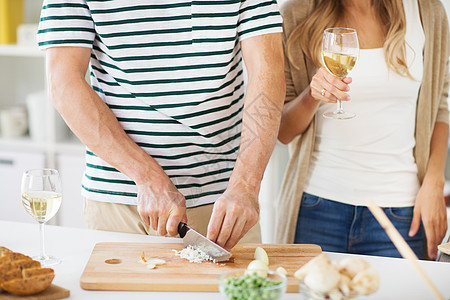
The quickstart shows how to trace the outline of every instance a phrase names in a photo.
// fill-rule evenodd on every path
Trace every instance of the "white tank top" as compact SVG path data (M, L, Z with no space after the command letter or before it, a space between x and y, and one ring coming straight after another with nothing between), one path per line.
M353 205L366 205L366 200L371 200L381 207L398 207L413 206L420 186L417 176L417 168L413 155L413 149L415 145L415 121L417 100L423 72L423 53L425 38L421 22L417 0L403 0L406 19L406 36L408 68L416 81L401 76L388 69L382 48L360 50L360 56L351 76L354 80L350 85L350 93L352 100L344 103L344 110L356 113L356 118L348 120L327 120L322 117L323 112L335 110L336 105L323 103L319 107L316 118L316 133L314 150L305 188L305 192L336 201Z

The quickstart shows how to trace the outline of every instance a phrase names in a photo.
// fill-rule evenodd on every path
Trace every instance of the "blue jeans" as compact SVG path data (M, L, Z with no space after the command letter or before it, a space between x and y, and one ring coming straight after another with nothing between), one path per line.
M317 244L321 246L323 251L381 256L396 257L401 257L401 256L383 229L366 206L355 206L329 200L305 193L304 192L302 199L296 230L295 239L295 243L308 244ZM409 237L408 235L413 215L413 207L392 207L383 209L390 220L418 257L423 260L424 254L424 232L422 224L417 234L413 237Z

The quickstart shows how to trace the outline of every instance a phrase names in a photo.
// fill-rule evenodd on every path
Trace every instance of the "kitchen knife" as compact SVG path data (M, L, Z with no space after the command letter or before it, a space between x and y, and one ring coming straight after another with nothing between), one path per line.
M232 254L217 244L208 239L207 238L191 228L187 224L180 222L178 226L178 232L183 241L185 247L189 246L189 245L201 250L204 252L214 260L218 262L228 261L231 258Z

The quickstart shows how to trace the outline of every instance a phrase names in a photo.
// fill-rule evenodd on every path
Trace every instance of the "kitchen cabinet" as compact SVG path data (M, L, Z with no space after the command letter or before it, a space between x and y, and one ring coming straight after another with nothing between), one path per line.
M81 174L78 180L73 180L73 176L80 173L79 168L84 167L84 147L71 132L46 98L38 99L32 101L41 101L34 106L35 111L28 111L28 134L20 137L0 137L0 149L9 153L15 153L14 160L15 165L14 174L19 176L10 176L4 169L0 177L4 185L2 191L8 195L15 194L17 199L20 191L21 174L24 170L32 168L55 168L60 171L64 188L68 192L64 194L64 202L71 203L62 206L60 213L69 219L61 224L69 226L84 227L80 190ZM40 51L36 48L13 45L0 45L0 95L0 110L9 110L13 107L27 108L26 101L30 94L39 95L45 97L46 80L45 71L45 53ZM7 215L0 214L0 219L6 219L23 220L23 216L17 214L17 210L10 205L4 211L10 210L15 212ZM52 221L58 225L63 219L58 216ZM39 156L38 160L29 159L33 154ZM79 166L73 165L74 159L79 162ZM66 209L73 212L72 214L65 214ZM34 132L35 139L30 136L30 132ZM72 164L72 169L67 166ZM76 192L72 191L77 188Z
M21 180L23 171L27 169L43 168L45 165L45 154L41 151L8 151L0 150L0 190L2 191L2 195L0 198L0 220L5 220L26 222L35 223L34 219L26 213L21 201Z
M61 153L57 157L57 165L61 175L63 199L59 212L56 216L58 225L70 227L87 228L87 226L84 220L83 207L83 200L81 194L81 182L84 170L84 164L85 162L84 157L77 155Z
M31 95L45 97L46 82L45 67L45 53L40 51L36 48L23 46L11 45L0 45L0 89L2 92L0 95L0 110L7 111L14 107L27 108L26 100ZM52 106L46 97L45 102L39 103L45 107L38 107L40 111L28 111L28 119L29 133L34 129L45 132L36 139L31 138L29 134L18 137L0 137L0 148L10 150L27 148L29 150L43 151L47 154L46 159L46 165L49 167L55 167L55 155L58 153L76 153L82 155L84 147L82 145L69 130ZM30 117L36 115L35 121L30 122Z
M80 185L81 179L80 170L84 165L84 147L71 132L54 109L46 97L45 52L39 50L36 45L25 46L0 44L0 111L9 111L13 108L25 109L30 108L27 112L28 116L28 133L18 137L5 137L5 134L0 135L0 185L2 192L7 197L0 199L4 202L11 199L17 199L17 203L1 203L0 219L9 220L33 221L23 210L19 201L20 193L21 175L24 170L34 168L54 168L59 169L63 182L63 187L68 191L64 195L64 201L69 204L62 206L60 212L67 220L67 222L56 216L54 223L61 222L65 225L83 227L82 203L80 193ZM42 0L24 0L24 19L27 24L38 24ZM65 213L66 209L74 214ZM78 161L79 165L74 165L74 161ZM0 113L0 118L4 117ZM27 98L29 103L27 107Z

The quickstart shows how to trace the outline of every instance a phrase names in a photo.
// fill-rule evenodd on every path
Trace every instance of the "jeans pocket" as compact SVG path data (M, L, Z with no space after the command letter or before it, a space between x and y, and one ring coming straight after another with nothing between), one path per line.
M413 217L414 207L392 207L390 208L386 208L385 211L388 216L393 219L400 221L411 222Z
M301 208L302 209L311 209L315 208L320 205L321 201L322 203L322 198L310 194L304 193L302 197Z

